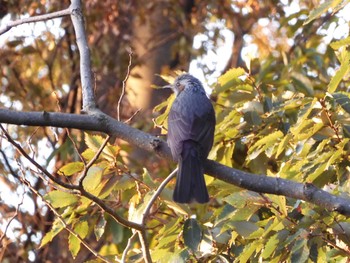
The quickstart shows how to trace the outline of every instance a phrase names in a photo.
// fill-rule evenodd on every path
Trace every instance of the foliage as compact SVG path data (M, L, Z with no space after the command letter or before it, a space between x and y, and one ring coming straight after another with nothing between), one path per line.
M350 220L344 216L301 201L274 195L251 192L206 176L211 202L206 205L178 205L171 200L173 182L168 185L152 205L149 214L144 215L151 198L171 169L163 161L150 157L146 165L134 158L131 147L118 141L115 145L108 142L100 153L105 139L100 135L45 129L32 131L9 127L9 133L20 141L22 133L31 140L23 148L34 153L32 158L40 158L39 147L34 152L31 145L40 142L44 136L54 150L50 155L45 153L46 165L57 155L55 176L65 182L80 184L86 192L107 205L111 210L106 210L97 202L72 190L63 189L44 178L44 185L37 184L36 196L43 195L43 200L56 214L49 227L33 225L33 231L41 234L40 249L44 249L60 239L60 248L65 245L74 259L87 252L85 242L91 244L99 254L111 261L122 258L125 250L127 262L143 262L140 244L135 238L133 230L114 219L119 216L137 224L145 220L152 259L156 262L259 262L314 262L345 261L350 255ZM253 173L313 184L333 193L349 196L350 106L349 81L350 37L326 43L320 32L338 21L336 17L330 17L329 8L334 12L341 10L346 1L325 1L308 15L308 6L300 1L301 10L286 17L280 4L268 3L264 8L275 7L279 15L271 14L273 19L279 19L279 29L274 33L275 39L266 41L261 32L252 33L253 43L259 43L258 56L245 65L230 68L220 77L212 93L217 119L214 145L209 157L228 166ZM57 97L51 94L52 90L68 97L76 91L76 67L73 53L63 53L70 46L70 28L65 28L65 35L60 45L56 45L54 36L49 33L29 46L22 41L11 41L6 44L13 51L21 49L26 59L10 61L1 76L9 101L29 101L22 108L26 110L55 110ZM101 72L112 68L114 73L120 74L126 68L113 66L113 61L102 62L101 57L111 51L108 42L104 48L94 50L92 60ZM232 26L228 14L219 6L230 7L231 1L212 1L209 19L214 20L224 19L227 27ZM20 173L33 180L41 172L24 168L23 160L15 155L19 169L13 171L3 163L1 168L4 173L10 173L17 180ZM124 28L108 27L108 23L99 17L104 15L88 8L92 29L99 27L116 32ZM173 97L157 107L156 123L165 127L168 110ZM118 20L116 11L111 7L106 16ZM198 21L203 21L203 9L197 9ZM256 8L253 4L241 7L239 0L234 8ZM60 132L65 135L57 143L53 138ZM92 38L98 45L100 35L96 33ZM74 113L78 104L71 107L63 108ZM120 51L117 61L126 61ZM44 214L42 206L37 205L36 209ZM258 17L255 21L255 29L259 29ZM220 37L216 31L214 39L218 42ZM30 217L30 213L23 212L22 217ZM70 92L64 89L69 82ZM65 67L60 70L56 69L61 65ZM270 17L260 9L261 14ZM275 49L270 44L275 41ZM16 69L11 63L18 64Z

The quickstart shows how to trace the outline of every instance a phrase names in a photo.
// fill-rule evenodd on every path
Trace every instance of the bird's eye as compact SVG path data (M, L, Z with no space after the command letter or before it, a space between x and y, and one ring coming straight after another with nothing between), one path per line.
M180 87L180 83L178 81L176 84L177 87Z

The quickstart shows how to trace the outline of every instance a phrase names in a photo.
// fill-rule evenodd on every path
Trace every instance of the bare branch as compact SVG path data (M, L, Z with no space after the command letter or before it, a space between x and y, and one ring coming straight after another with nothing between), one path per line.
M59 219L63 226L68 232L79 240L94 256L98 258L104 262L108 262L108 263L112 262L98 253L82 238L68 225L59 213L44 197L31 185L29 181L24 178L20 177L21 182L24 184L37 196L41 199L41 201L45 203L49 208L57 217Z
M47 20L61 17L65 16L70 15L71 10L68 8L67 9L47 14L41 15L25 18L18 20L9 22L3 29L0 29L0 35L1 35L8 31L12 28L22 24L36 22L43 21Z
M65 183L56 178L38 163L26 153L22 147L16 142L15 142L4 128L0 123L0 128L4 134L7 140L16 148L18 152L28 160L38 169L46 175L50 180L63 187L69 189L73 190L77 190L78 188L79 187L69 184Z
M149 244L146 237L146 233L145 229L144 229L136 231L138 232L138 233L142 248L143 256L145 262L148 263L152 263L152 259L150 254L149 245Z
M89 162L86 166L84 162L84 169L82 173L82 175L79 179L79 183L80 187L83 187L82 182L83 184L83 181L87 175L87 173L90 168L95 162L99 157L103 150L107 144L110 138L109 134L105 139L104 141L94 156Z
M127 254L131 247L133 239L134 239L137 234L137 233L138 232L134 231L132 236L128 239L127 245L124 250L122 256L121 262L124 263L126 263L126 258Z
M147 133L140 131L114 119L102 113L91 115L83 115L60 113L36 112L22 112L0 109L0 123L35 126L45 126L64 127L103 132L124 140L147 151L152 152L163 158L172 159L169 147L164 141ZM257 175L231 168L211 160L207 160L204 165L207 174L231 184L253 191L261 193L267 193L285 196L306 201L332 211L335 211L341 214L350 215L350 200L339 196L333 195L308 183L304 184L280 178L275 178L262 175Z
M6 235L8 229L11 223L18 215L20 206L23 204L23 201L25 193L24 191L21 199L21 200L18 204L16 208L15 212L11 218L9 220L2 235L0 237L0 248L3 246L1 245L3 240Z
M129 221L120 216L100 199L93 195L88 192L81 186L65 183L56 178L52 175L25 152L23 148L19 144L14 141L0 123L0 128L3 132L10 143L17 149L19 153L35 166L39 170L44 174L52 181L58 185L71 190L78 192L83 196L89 199L97 204L100 208L111 216L115 220L123 226L133 228L137 230L143 230L143 226L137 223Z
M142 223L145 227L147 217L148 217L150 210L153 204L167 184L176 176L176 172L178 171L178 168L175 168L170 174L159 186L155 193L153 195L144 211L142 218Z
M84 19L80 0L72 0L70 8L71 14L71 18L72 22L75 32L77 44L80 56L80 74L82 86L83 107L83 111L87 112L96 110L96 105L92 78L92 74L90 56L90 52L86 35L84 24Z

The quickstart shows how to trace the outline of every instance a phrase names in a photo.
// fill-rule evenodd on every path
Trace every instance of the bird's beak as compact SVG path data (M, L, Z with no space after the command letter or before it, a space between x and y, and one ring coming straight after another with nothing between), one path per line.
M164 89L168 88L172 89L172 85L166 85L161 88Z

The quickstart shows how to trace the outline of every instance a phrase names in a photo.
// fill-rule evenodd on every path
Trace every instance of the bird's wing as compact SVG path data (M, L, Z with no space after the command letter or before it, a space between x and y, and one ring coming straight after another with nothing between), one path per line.
M184 96L175 101L170 111L168 118L168 142L175 160L181 155L183 141L190 140L196 141L203 150L203 157L207 157L213 143L213 137L215 126L215 115L213 107L209 99L204 94L193 94L193 96Z

